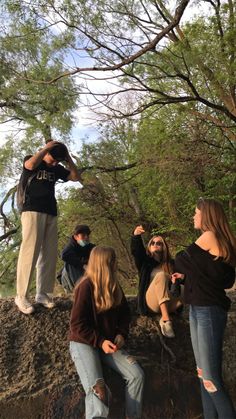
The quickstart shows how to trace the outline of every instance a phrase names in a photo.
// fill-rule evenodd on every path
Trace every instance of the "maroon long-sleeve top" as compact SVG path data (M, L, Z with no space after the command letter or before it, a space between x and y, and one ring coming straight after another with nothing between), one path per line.
M93 292L93 286L89 278L84 278L75 291L74 301L71 313L70 322L69 340L72 341L83 343L96 347L101 347L105 339L113 342L116 335L120 334L125 338L127 337L129 329L130 318L130 312L128 304L124 294L123 294L121 303L117 306L98 314L95 304Z

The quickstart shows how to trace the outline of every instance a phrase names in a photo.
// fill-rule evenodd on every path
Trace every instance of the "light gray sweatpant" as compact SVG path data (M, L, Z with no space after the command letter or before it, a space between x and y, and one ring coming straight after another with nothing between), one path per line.
M27 211L22 213L21 219L22 227L22 241L20 249L17 267L17 295L22 296L27 296L35 267L37 268L36 283L36 294L53 292L56 273L57 249L57 217L43 213L32 211Z

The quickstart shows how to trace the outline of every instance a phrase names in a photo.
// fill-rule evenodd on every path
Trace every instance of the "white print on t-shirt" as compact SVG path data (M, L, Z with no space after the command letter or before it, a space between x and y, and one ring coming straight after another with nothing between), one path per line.
M51 172L47 172L46 170L39 170L37 174L37 177L35 177L39 180L48 180L50 182L55 182L55 173Z

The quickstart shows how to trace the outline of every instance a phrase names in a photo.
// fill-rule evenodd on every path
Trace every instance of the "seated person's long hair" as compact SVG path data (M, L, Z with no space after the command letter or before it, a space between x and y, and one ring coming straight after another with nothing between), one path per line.
M160 263L162 270L168 274L174 273L173 272L173 260L170 253L168 245L166 241L163 237L158 235L154 235L149 241L147 247L146 252L148 256L153 257L153 256L150 250L151 244L153 240L158 239L162 242L162 258L160 261Z
M101 246L97 246L92 249L89 260L85 275L92 282L94 290L94 298L96 307L98 312L102 312L107 310L120 304L122 299L122 292L119 284L117 278L117 265L115 252L112 247Z

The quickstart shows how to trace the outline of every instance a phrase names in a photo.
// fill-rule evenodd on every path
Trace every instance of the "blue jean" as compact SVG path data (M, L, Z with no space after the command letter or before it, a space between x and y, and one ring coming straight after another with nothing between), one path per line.
M201 393L204 417L206 419L235 419L236 417L234 408L231 400L224 387L222 376L222 351L224 332L227 321L227 312L219 306L190 306L190 328L192 345L197 366L199 370L199 376L201 384Z
M112 354L106 354L100 349L84 344L70 341L70 352L86 395L85 401L86 419L99 418L107 418L109 411L109 396L110 392L103 379L102 363L107 365L121 375L124 379L126 383L126 414L129 419L137 419L141 418L144 379L144 375L143 371L134 358L122 349ZM103 394L101 391L101 383L103 387Z

